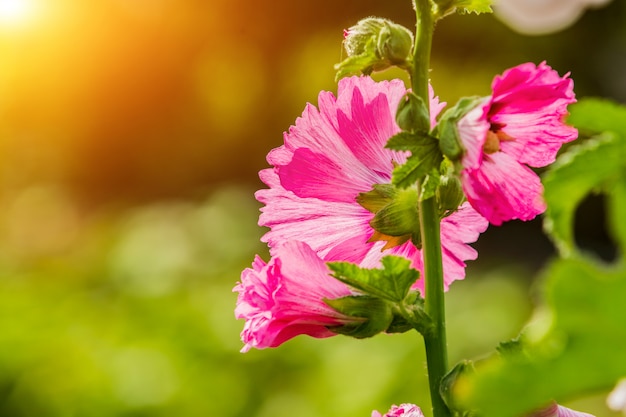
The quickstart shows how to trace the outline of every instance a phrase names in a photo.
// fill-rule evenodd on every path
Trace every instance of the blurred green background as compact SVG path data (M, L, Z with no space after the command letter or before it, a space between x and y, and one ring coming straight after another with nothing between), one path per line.
M236 295L230 291L256 252L266 257L253 192L262 186L256 172L266 166L265 153L282 143L282 134L301 112L307 101L315 103L318 90L335 90L333 65L342 59L342 30L366 15L385 16L412 28L414 22L409 1L319 1L315 2L212 0L0 0L0 415L9 417L174 416L245 416L266 417L369 416L372 409L387 410L392 403L415 402L429 409L423 350L418 334L380 336L370 340L297 338L276 349L239 354L242 323L233 318ZM515 34L493 16L452 16L439 23L433 48L432 81L439 96L452 104L462 95L487 94L493 75L521 62L545 60L562 74L571 70L579 97L597 95L626 102L626 3L615 0L607 7L589 12L571 28L552 35L531 37ZM554 250L541 233L541 221L491 228L476 245L481 257L468 268L468 279L453 286L448 298L451 361L482 356L501 340L515 336L529 317L538 292L535 277ZM602 201L591 200L581 208L578 242L607 258L612 250L602 230ZM572 404L606 417L613 415L604 407L604 392ZM399 76L393 71L377 77Z

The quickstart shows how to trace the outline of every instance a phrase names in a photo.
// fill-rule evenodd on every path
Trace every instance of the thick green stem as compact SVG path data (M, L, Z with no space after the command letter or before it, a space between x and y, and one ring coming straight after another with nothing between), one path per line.
M435 197L420 201L419 206L425 281L425 310L433 321L434 326L432 330L424 335L430 391L434 417L450 417L450 412L443 401L439 391L440 383L448 369L446 335L443 272L440 231L440 221ZM413 65L411 77L411 86L414 93L422 98L425 103L429 103L429 79L430 57L434 25L434 19L432 13L432 5L430 0L416 0L416 40L413 58Z
M433 413L434 417L446 417L451 414L443 401L439 391L441 380L448 371L444 295L442 259L440 232L440 223L436 201L433 197L420 203L420 216L422 240L422 249L424 261L425 287L425 309L433 323L432 331L424 334L424 339L427 358L427 364Z
M411 85L413 92L424 100L424 103L429 103L429 96L428 92L429 78L430 58L434 25L430 0L416 0L416 36L415 45L413 53L413 63L411 77Z

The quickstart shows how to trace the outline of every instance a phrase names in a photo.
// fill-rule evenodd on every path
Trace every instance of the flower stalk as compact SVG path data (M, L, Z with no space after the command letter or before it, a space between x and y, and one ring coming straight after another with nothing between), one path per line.
M450 413L441 396L439 390L440 384L448 369L446 333L442 254L441 249L440 222L436 197L432 197L424 200L420 199L419 206L425 281L425 310L433 322L432 331L424 334L430 392L434 417L449 417ZM428 94L430 57L434 27L434 19L430 0L415 0L416 24L416 32L411 79L411 86L414 93L428 103Z

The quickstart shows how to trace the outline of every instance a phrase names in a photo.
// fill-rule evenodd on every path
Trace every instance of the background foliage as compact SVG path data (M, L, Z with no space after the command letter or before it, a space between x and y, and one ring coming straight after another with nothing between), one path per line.
M411 401L428 405L423 349L418 334L405 334L360 341L337 337L326 340L298 338L278 349L240 354L239 332L243 324L234 320L232 287L255 253L267 254L258 240L263 231L255 225L259 211L252 192L261 186L255 173L265 167L264 154L282 142L282 134L321 89L335 90L333 64L341 60L341 31L366 15L380 15L412 28L409 1L391 3L371 0L338 2L146 0L105 0L98 2L32 0L32 10L19 18L0 19L0 278L0 416L294 416L368 416L372 409L387 410L390 404ZM493 75L521 62L545 60L561 73L572 71L578 96L604 96L626 103L626 4L616 0L608 7L587 13L576 25L558 34L531 38L515 34L492 16L453 16L441 22L435 36L432 78L441 99L452 103L463 94L487 94ZM502 340L514 337L529 318L537 292L534 278L554 251L541 232L541 221L491 228L476 245L481 257L468 268L468 280L454 284L447 300L451 361L482 356ZM604 231L601 198L585 199L576 215L575 241L584 249L610 260L616 250ZM604 417L613 415L604 407L604 391L569 404Z

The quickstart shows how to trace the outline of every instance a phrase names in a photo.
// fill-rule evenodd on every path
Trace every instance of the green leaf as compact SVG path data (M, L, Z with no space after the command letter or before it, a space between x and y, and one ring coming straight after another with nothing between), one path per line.
M462 14L471 13L481 14L482 13L493 13L491 6L493 2L492 0L457 0L452 2L452 7L456 7L458 12Z
M403 131L391 137L386 144L385 148L398 151L406 151L419 152L422 147L427 146L432 146L433 143L436 143L436 139L428 135Z
M583 259L562 259L553 263L548 271L547 292L548 313L535 321L527 330L520 345L514 344L500 351L504 353L475 364L476 373L465 377L458 381L454 389L456 400L467 410L473 410L484 416L497 417L512 417L522 415L553 400L560 402L567 401L584 394L610 389L618 379L626 374L626 337L624 301L626 297L626 270L623 265L619 268L608 269Z
M577 103L569 107L570 115L567 120L568 123L573 125L584 133L590 133L595 134L610 131L614 132L622 136L626 136L626 107L617 103L605 99L589 98L581 100Z
M609 226L608 231L615 242L621 250L622 257L626 249L626 221L624 221L624 214L626 206L626 180L622 179L623 180L613 185L608 191L609 194L607 212L608 210L608 222Z
M332 262L326 263L333 272L334 277L348 285L369 295L375 296L393 302L402 302L406 297L412 285L419 277L419 272L410 266L410 261L404 258L396 256L386 256L381 260L383 269L369 269L361 268L354 264L347 262Z
M562 155L543 177L547 210L545 214L544 227L557 246L562 256L571 256L576 250L573 233L573 222L576 208L579 204L589 193L603 190L620 178L624 181L624 168L626 153L626 144L623 137L619 137L612 133L605 133L571 148L566 153ZM619 221L614 224L623 223Z
M338 299L325 299L324 302L334 309L346 315L353 317L360 317L365 320L361 323L330 327L330 330L336 333L358 338L368 338L386 330L392 322L393 318L391 307L388 303L379 298L366 295L364 296L349 296Z
M395 168L392 175L392 183L397 186L402 188L406 188L413 185L434 169L438 169L443 160L443 156L440 151L437 141L432 140L417 149L412 151L412 155L407 159L406 163Z

